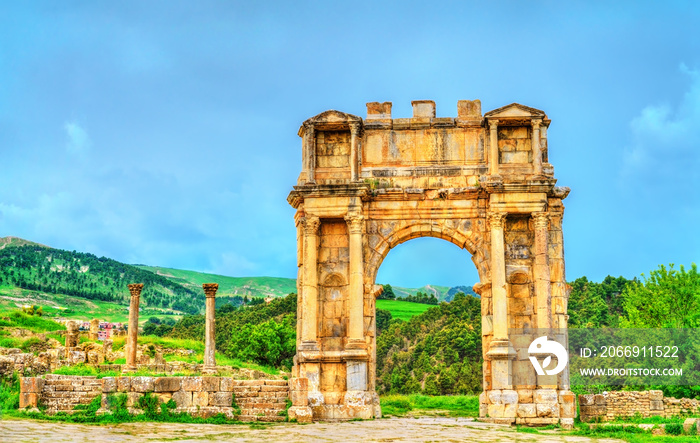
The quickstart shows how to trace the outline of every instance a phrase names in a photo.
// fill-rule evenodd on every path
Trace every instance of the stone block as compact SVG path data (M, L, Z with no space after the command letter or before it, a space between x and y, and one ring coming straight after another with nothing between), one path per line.
M517 404L517 417L526 418L532 418L537 417L536 405L531 403L529 404Z
M502 404L502 391L500 390L491 390L487 392L488 402L490 404Z
M220 391L220 377L202 377L202 391L215 392Z
M221 377L220 384L220 389L221 391L230 392L234 391L235 384L233 383L236 381L229 377Z
M552 389L538 389L534 391L534 401L536 404L551 403L558 403L558 396L556 390Z
M572 402L564 402L560 403L560 416L563 418L575 418L576 414L576 405L574 401L570 401Z
M21 392L19 398L19 408L22 409L29 407L37 407L39 398L39 394L32 392Z
M182 389L186 391L193 392L197 392L202 391L202 377L182 377Z
M657 400L651 400L650 402L649 409L652 411L663 411L664 409L664 405L663 401Z
M487 407L487 411L488 417L495 418L503 418L505 406L502 404L489 404Z
M127 399L126 406L129 407L134 407L138 404L138 400L142 397L143 394L139 392L128 392L127 395Z
M216 406L229 407L232 405L233 397L232 392L226 391L219 392L210 393L209 398L209 406Z
M659 390L650 390L649 392L648 390L649 400L663 401L663 391Z
M579 404L581 406L590 406L595 404L595 398L594 394L582 394L578 396Z
M178 408L188 408L192 406L193 401L193 397L192 392L181 390L173 393L172 398L175 402Z
M513 390L503 390L501 396L501 400L503 404L517 404L519 399L518 394L518 392Z
M193 392L192 395L192 405L196 407L197 406L203 407L209 405L209 392L205 391L201 391L197 392Z
M25 393L41 393L44 387L45 380L40 377L20 377L20 392Z
M112 393L117 391L117 379L114 377L106 377L102 379L102 392L107 393Z
M541 418L552 417L559 417L559 403L536 403L537 416Z
M595 404L598 405L606 405L607 403L605 396L601 394L597 394L594 396L595 400Z
M291 406L288 411L288 416L291 421L295 421L299 423L311 423L313 418L312 409L308 406Z
M533 390L529 389L521 389L517 391L518 393L518 403L532 403L533 401L534 396L533 394Z
M131 390L131 378L133 377L118 377L116 378L117 382L117 386L118 392L127 392Z
M683 429L685 434L690 434L691 430L696 431L698 430L698 425L700 425L700 420L697 419L699 418L686 418L683 424Z
M175 392L180 390L181 386L181 377L157 377L154 381L154 392Z
M307 391L289 391L289 397L293 405L298 406L308 406L308 395Z
M131 392L154 392L154 377L142 376L138 377L132 377L131 384Z

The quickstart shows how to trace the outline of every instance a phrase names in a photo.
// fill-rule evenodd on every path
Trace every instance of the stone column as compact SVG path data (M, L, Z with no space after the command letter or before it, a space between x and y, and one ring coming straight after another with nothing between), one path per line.
M504 227L507 214L502 212L491 212L488 216L490 228L491 242L491 295L493 315L493 337L487 355L491 360L491 367L492 389L497 390L512 389L512 360L515 356L515 352L510 344L508 336L507 291L506 286L505 269Z
M138 330L138 324L139 308L140 294L144 285L145 284L140 283L138 284L129 284L128 286L131 296L128 330L126 362L125 366L123 368L123 372L132 372L137 370L136 361Z
M308 126L305 133L306 137L307 137L306 142L307 148L306 152L308 165L308 170L307 183L315 183L316 150L315 137L315 131L313 126Z
M301 348L305 350L318 350L317 333L318 287L317 281L318 277L318 262L317 258L318 250L318 230L321 223L318 217L309 216L304 219L304 252L303 266L304 270L303 283L303 318Z
M541 119L532 119L532 140L533 169L535 175L542 175L542 154L540 142L540 131Z
M534 247L535 256L534 273L537 315L537 329L548 329L552 327L551 318L551 287L550 270L548 260L549 215L545 212L536 212L532 214L535 233Z
M363 331L364 327L364 314L363 310L364 304L363 277L362 238L363 233L364 219L362 215L358 214L350 214L345 217L348 226L349 236L349 289L348 312L349 325L348 326L348 348L356 348L365 349L365 343Z
M219 286L217 283L204 283L203 288L206 296L205 345L203 374L211 374L216 373L215 350L215 296Z
M492 286L491 290L493 310L493 320L494 340L507 340L507 299L505 271L504 225L507 214L500 212L493 212L489 214L489 222L491 237L491 270Z
M488 120L490 134L489 153L489 175L498 175L499 171L499 153L498 140L497 129L499 121L497 120Z
M351 173L351 181L354 182L358 181L359 177L359 140L360 124L356 122L349 123L351 134L350 169Z
M99 336L99 321L98 319L94 319L90 321L89 339L92 340L98 340Z

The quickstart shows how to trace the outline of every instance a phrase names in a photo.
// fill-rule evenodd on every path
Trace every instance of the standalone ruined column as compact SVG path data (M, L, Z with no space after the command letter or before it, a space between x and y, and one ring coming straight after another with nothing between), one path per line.
M126 364L123 368L123 372L132 372L137 370L136 361L138 330L138 324L139 308L140 294L144 285L145 284L140 283L138 284L129 284L128 287L131 295L130 304L127 345L126 348Z
M206 315L205 338L204 366L201 373L208 374L216 373L215 350L215 296L218 289L219 285L215 283L203 284L203 286L206 297Z
M532 214L533 218L535 233L535 254L534 275L537 313L537 328L547 329L551 327L551 285L550 270L548 260L549 215L545 212L536 212Z
M349 236L349 297L348 308L349 312L348 343L348 348L364 348L365 344L363 330L363 308L364 304L363 281L362 236L364 221L362 215L356 214L352 214L345 217L348 226Z
M358 175L359 141L359 137L360 127L359 123L351 122L349 124L351 132L351 144L350 159L351 181L355 182L358 181Z
M537 119L532 119L532 147L533 163L534 175L541 175L542 171L542 154L540 142L540 128L541 120Z
M320 219L317 217L305 217L304 224L304 262L303 291L302 295L303 303L302 348L306 350L318 350L317 334L318 286L317 282L318 278L317 262L318 244L318 230L320 226Z
M489 171L489 175L497 175L499 172L499 157L498 138L497 129L499 121L497 120L488 120L490 134L489 153L488 157Z

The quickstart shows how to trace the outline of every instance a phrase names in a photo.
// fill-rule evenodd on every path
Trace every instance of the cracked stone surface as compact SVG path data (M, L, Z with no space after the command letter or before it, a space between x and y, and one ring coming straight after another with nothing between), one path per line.
M0 420L0 434L3 442L115 442L163 442L167 441L190 442L215 441L228 442L358 442L478 442L482 443L501 442L581 443L586 442L612 443L622 441L613 439L592 439L587 437L573 436L555 431L537 434L519 432L508 426L477 422L468 418L421 417L417 418L398 418L363 421L331 423L317 423L302 425L289 423L277 424L209 425L169 423L127 423L116 425L86 425L27 420Z

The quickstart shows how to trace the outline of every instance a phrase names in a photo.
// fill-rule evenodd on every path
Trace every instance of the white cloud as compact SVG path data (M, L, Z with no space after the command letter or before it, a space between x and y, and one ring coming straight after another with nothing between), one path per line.
M88 134L78 123L72 122L67 122L63 125L68 139L66 145L67 152L71 155L80 158L84 158L90 149L92 143Z
M678 68L690 78L690 87L676 107L666 103L645 106L630 123L633 143L624 150L621 177L624 184L632 189L639 189L647 184L656 185L665 180L672 179L678 184L691 185L697 182L698 173L696 168L700 162L700 88L700 71L689 69L684 63Z

